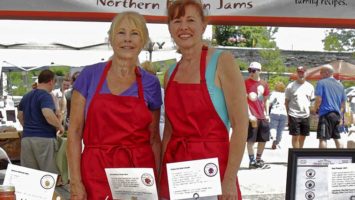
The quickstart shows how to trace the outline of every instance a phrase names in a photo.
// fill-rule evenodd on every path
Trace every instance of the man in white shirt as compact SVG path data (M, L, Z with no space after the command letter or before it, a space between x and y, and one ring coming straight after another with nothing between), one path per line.
M314 98L314 87L310 83L305 80L305 75L306 69L302 65L297 68L297 80L290 83L287 87L285 93L285 104L288 116L289 135L292 135L292 144L293 148L303 148L304 143L306 136L309 136L310 130L310 110L311 102Z
M66 100L65 95L64 96L66 90L70 88L71 83L70 79L66 78L64 78L60 88L53 90L52 93L56 102L55 102L58 106L59 104L59 111L60 112L56 113L60 115L58 116L61 123L63 124L63 120L65 119L65 115L66 115L67 108L66 104L67 104Z

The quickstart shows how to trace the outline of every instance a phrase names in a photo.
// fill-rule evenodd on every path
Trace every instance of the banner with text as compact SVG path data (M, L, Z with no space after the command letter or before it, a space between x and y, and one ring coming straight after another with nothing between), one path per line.
M203 5L207 12L211 24L258 25L302 26L329 27L342 27L355 28L355 0L203 0ZM146 16L148 22L153 22L164 23L166 20L167 0L65 0L0 0L0 19L39 19L64 20L110 21L115 14L125 11L136 11Z

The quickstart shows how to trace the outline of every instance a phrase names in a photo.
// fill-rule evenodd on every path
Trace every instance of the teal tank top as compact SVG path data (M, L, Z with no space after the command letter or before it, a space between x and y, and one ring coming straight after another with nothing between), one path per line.
M215 109L229 132L230 127L230 123L227 110L224 94L221 88L217 87L215 83L215 77L216 73L217 63L219 57L222 52L222 50L215 50L215 51L210 59L206 69L206 75L205 73L206 82L209 93L211 99ZM173 64L168 70L168 76L170 79L170 77L176 66L176 64Z

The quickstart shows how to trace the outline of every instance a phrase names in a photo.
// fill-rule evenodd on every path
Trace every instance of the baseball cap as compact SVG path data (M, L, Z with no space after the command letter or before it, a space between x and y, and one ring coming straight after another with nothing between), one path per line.
M258 62L251 62L248 68L254 69L258 69L261 70L261 64Z
M297 72L305 72L306 70L307 69L303 66L299 66L298 68L297 66Z

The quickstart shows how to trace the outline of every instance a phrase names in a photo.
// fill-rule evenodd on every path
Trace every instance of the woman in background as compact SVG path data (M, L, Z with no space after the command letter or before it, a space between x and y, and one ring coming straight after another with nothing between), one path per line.
M287 118L287 114L285 104L285 85L281 82L277 82L275 85L275 91L271 93L270 98L269 96L270 108L269 110L270 114L270 133L272 136L276 135L276 139L273 141L272 148L273 149L280 148L279 144L282 138L282 134L285 127Z

